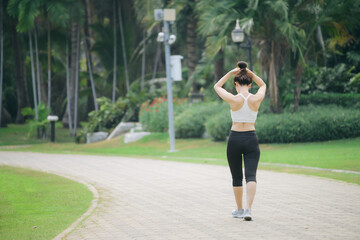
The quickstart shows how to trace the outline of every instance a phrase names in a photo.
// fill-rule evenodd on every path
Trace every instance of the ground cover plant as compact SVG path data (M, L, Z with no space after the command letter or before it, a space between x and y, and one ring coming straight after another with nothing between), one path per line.
M93 197L91 191L84 185L62 177L51 174L25 169L6 166L0 166L0 239L52 239L69 226L85 212L90 206Z
M176 139L176 146L177 152L169 152L169 141L167 133L153 133L137 142L126 144L123 143L123 137L119 137L111 140L90 144L58 143L50 143L33 145L26 148L12 149L10 151L24 151L53 153L109 155L147 158L168 160L197 163L201 163L221 165L227 165L226 154L226 141L215 142L210 139ZM275 163L316 167L327 169L335 169L355 171L360 171L360 138L353 138L351 139L345 139L321 142L303 143L279 144L260 144L261 151L260 166L261 169L266 169L292 172L333 178L358 184L360 185L360 174L333 173L327 171L307 170L296 168L261 165L263 163ZM0 149L4 151L9 149Z

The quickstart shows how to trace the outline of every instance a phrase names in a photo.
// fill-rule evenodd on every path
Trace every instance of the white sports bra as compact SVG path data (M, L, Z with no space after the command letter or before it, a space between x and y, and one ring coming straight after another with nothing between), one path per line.
M257 116L258 112L256 112L250 109L247 102L248 98L252 95L251 93L246 97L240 93L240 95L245 99L243 107L239 110L235 111L230 110L231 116L233 122L242 122L255 123Z

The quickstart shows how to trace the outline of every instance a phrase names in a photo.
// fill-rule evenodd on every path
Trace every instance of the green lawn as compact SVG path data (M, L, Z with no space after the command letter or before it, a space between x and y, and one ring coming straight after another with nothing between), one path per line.
M13 145L39 144L48 142L50 140L42 139L37 139L37 133L34 129L28 137L29 128L28 124L8 124L8 128L0 128L0 146ZM70 137L68 129L62 128L61 122L57 122L55 125L56 130L55 134L57 142L74 142L74 138ZM50 124L49 126L49 135L50 133Z
M36 144L26 148L10 149L13 151L25 151L55 153L84 154L110 155L151 158L187 162L227 165L226 156L226 142L214 142L209 139L176 139L176 146L177 152L169 152L169 143L167 134L163 133L154 133L137 142L128 144L123 144L123 137L113 139L109 141L105 141L91 144L76 144L73 142L64 142ZM260 144L261 156L260 163L279 163L323 168L360 171L360 138L346 139L323 142L303 143L281 144ZM360 185L360 174L336 173L285 167L271 166L260 165L260 169L264 169L321 176L345 181L355 183Z
M26 169L4 166L0 166L0 239L14 239L19 240L26 239L52 239L69 226L85 212L90 206L93 197L91 191L84 185L59 176Z

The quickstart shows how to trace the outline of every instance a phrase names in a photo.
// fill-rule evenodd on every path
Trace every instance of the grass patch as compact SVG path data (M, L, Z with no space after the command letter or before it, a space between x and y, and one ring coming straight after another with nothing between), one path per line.
M37 144L46 143L50 141L50 123L49 126L49 139L37 139L37 133L35 128L31 133L29 138L28 136L29 128L29 124L8 124L8 128L0 128L0 146L14 145L18 145ZM68 129L63 128L61 122L56 122L55 127L55 141L60 143L69 142L74 142L74 138L70 136Z
M0 239L52 239L66 228L83 214L90 206L93 197L91 191L84 185L68 179L56 175L25 169L6 166L0 166Z
M343 181L350 183L354 183L355 184L360 185L360 175L358 174L343 173L333 172L315 170L309 169L293 168L277 166L269 166L259 165L259 169L272 171L289 173L294 174L301 174L311 176L316 176L324 178L328 178Z
M80 154L103 155L109 155L135 157L140 157L176 161L222 165L227 165L226 154L226 142L215 142L209 139L176 139L176 146L177 152L169 152L169 141L167 133L153 133L136 142L128 144L123 144L123 137L119 137L111 140L90 144L76 144L72 142L58 143L46 143L33 145L27 148L11 149L11 151L29 151L36 152ZM336 140L323 142L303 143L277 144L261 144L261 157L259 161L269 163L279 163L324 168L356 171L360 171L360 138L354 138L350 139ZM360 185L359 178L351 176L346 173L332 173L321 171L306 171L296 168L289 168L288 172L297 172L299 173L327 177L355 183Z

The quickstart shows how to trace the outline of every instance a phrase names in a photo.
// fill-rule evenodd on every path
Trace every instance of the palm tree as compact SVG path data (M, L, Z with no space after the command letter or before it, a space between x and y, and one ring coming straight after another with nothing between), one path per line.
M39 58L38 42L37 37L37 32L36 21L35 19L34 29L34 33L33 31L34 37L35 47L35 51L36 69L36 78L37 82L38 98L38 102L39 104L42 100L41 95L41 90L40 75Z
M127 93L130 89L130 87L128 71L127 61L126 50L124 36L123 24L122 19L121 6L121 0L120 3L118 5L118 10L119 24L120 32L122 47L123 56L124 66L125 73L126 85Z
M66 106L67 112L67 117L70 134L71 136L73 135L72 126L72 121L71 106L72 106L70 101L71 101L70 85L69 62L69 45L67 35L66 36L66 64L66 80L67 98L67 108Z
M48 18L47 23L47 34L48 52L48 65L47 63L48 69L48 93L47 98L48 96L48 101L47 105L49 109L51 106L51 53L50 30L50 21Z
M116 2L117 1L113 0L113 23L114 41L114 52L113 65L113 87L112 98L112 102L115 103L116 87L116 80L117 74L116 76L117 60L117 42L116 25Z
M224 50L228 43L228 38L236 20L238 17L246 33L251 36L255 43L259 48L260 62L265 73L268 77L271 106L272 110L277 113L281 113L281 106L279 88L278 86L279 72L285 61L289 48L297 49L301 48L301 40L304 38L302 30L292 23L289 17L289 8L295 7L295 5L289 5L287 1L283 0L269 1L261 1L253 0L245 1L241 0L233 1L229 0L223 1L216 1L212 0L211 2L205 1L201 1L197 8L200 14L199 27L198 27L200 34L207 37L206 44L207 52L210 57L215 57L219 52Z
M142 61L141 78L141 91L144 90L145 80L144 82L145 72L145 63L146 59L145 61L146 53L146 31L144 30L143 46L142 53Z
M191 78L195 70L197 63L197 56L196 52L197 46L197 35L196 31L198 23L198 15L196 11L196 5L199 0L174 0L170 5L170 7L174 7L177 11L177 22L176 20L178 32L183 32L186 36L186 43L187 65L189 70L188 73L188 84L191 80L191 83L193 91L196 91L196 81L192 78Z
M0 128L2 125L1 126L2 113L2 94L3 76L3 2L4 1L0 0Z
M28 33L29 37L29 47L30 51L31 69L32 76L33 90L34 101L35 115L37 121L38 119L38 102L36 88L35 72L34 67L33 53L32 44L32 39L31 32L29 29Z
M98 105L96 99L97 99L96 95L95 84L93 78L92 63L91 65L89 49L88 44L86 39L85 38L84 44L85 48L85 52L87 61L88 68L90 79L93 96L95 109L97 111L99 110Z
M73 98L74 104L74 111L73 109L74 116L74 120L73 125L74 123L73 132L73 136L76 136L76 130L78 123L78 108L77 110L78 104L78 95L79 75L79 65L80 45L80 28L78 22L74 22L72 25L72 49L71 68L72 76L71 76L75 86Z

